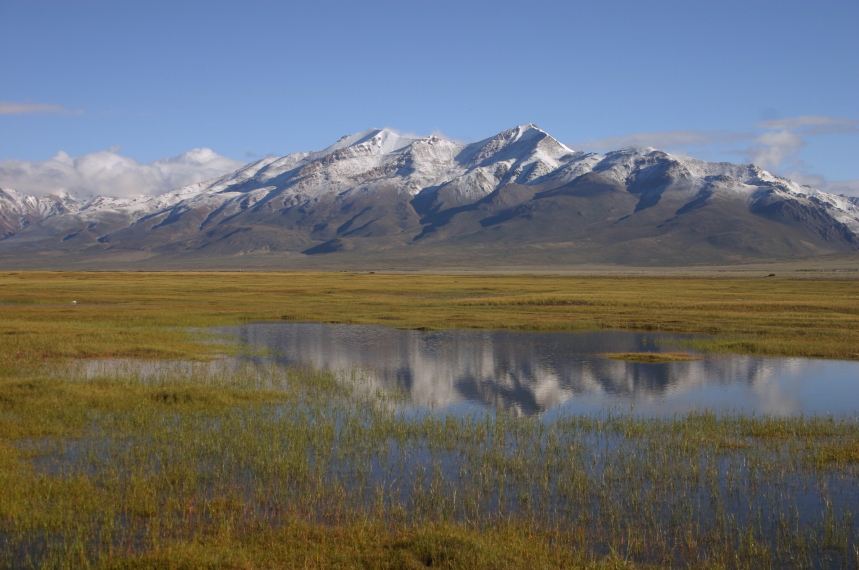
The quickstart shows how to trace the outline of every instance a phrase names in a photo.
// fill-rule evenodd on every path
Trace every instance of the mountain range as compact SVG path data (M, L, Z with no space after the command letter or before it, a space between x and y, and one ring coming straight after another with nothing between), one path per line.
M221 177L155 196L78 198L66 192L36 197L0 188L0 260L93 260L122 257L133 260L231 259L241 255L261 256L281 254L294 259L397 259L429 264L445 260L513 259L545 264L605 263L635 265L680 265L794 258L859 250L859 199L826 193L771 174L753 165L707 162L650 148L627 148L602 154L574 151L530 123L466 145L434 136L418 138L378 128L346 136L324 150L262 159Z

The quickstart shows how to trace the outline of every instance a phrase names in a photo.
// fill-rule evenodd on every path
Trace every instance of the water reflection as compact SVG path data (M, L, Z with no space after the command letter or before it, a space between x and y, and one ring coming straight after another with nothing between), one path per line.
M852 415L859 410L859 363L791 358L762 358L732 355L701 355L701 361L649 364L614 361L600 355L611 352L678 350L672 342L689 337L678 335L605 331L576 333L536 333L460 330L425 332L375 326L304 323L259 323L220 330L236 335L242 343L278 352L280 363L326 369L346 378L358 368L375 387L401 389L414 406L440 408L479 406L501 407L521 414L533 414L559 407L572 411L589 412L609 408L645 414L681 413L693 409L765 413L777 415L822 414Z

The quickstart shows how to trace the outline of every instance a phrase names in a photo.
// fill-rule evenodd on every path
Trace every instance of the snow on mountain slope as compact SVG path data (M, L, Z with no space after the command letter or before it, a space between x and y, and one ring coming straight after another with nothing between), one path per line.
M570 149L533 124L518 126L472 144L462 144L433 136L421 138L401 135L389 129L372 129L344 137L323 150L267 158L250 163L232 173L155 196L124 198L100 196L84 202L66 194L42 197L29 196L10 190L0 190L0 228L7 241L18 234L53 233L65 241L77 236L110 241L110 233L144 224L143 234L185 219L185 231L204 231L241 213L266 206L274 213L329 199L393 191L407 201L419 195L445 207L472 204L509 184L555 189L590 173L623 186L640 200L635 212L669 198L679 201L702 203L715 197L743 202L751 208L784 199L805 212L819 212L845 226L859 240L859 205L853 200L800 185L750 165L706 162L649 148L627 148L603 154L586 153Z
M576 154L532 124L512 129L478 143L463 145L432 136L419 139L404 137L390 131L374 129L346 137L324 150L310 153L298 153L265 163L255 163L235 175L229 175L216 180L206 192L241 192L252 187L271 186L279 190L309 198L361 188L371 190L395 185L402 191L415 195L426 188L453 183L464 176L464 183L470 183L484 175L491 185L491 191L500 184L509 182L528 183L557 169L564 162Z
M0 188L0 235L10 235L43 219L62 214L78 211L78 205L74 199L66 193L62 192L55 195L39 197L20 193L14 190Z

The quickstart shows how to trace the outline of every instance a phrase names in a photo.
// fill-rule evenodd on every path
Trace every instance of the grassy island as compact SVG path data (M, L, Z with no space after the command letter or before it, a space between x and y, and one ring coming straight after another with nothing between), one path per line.
M632 353L611 353L605 354L606 357L615 360L653 364L672 362L679 362L700 360L701 359L687 353L679 352L634 352Z

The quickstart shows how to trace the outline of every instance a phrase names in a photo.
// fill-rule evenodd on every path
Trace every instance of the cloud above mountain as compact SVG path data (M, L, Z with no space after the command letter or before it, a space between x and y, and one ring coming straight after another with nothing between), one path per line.
M652 147L660 149L670 149L695 147L731 141L748 140L748 134L725 131L689 130L668 131L637 133L600 139L593 139L573 144L574 148L583 150L604 152L629 147Z
M859 132L859 121L841 118L821 116L800 116L787 118L763 121L755 126L764 130L752 138L752 145L746 149L745 154L749 161L765 169L777 171L784 173L789 168L807 171L809 167L798 158L798 151L805 146L809 137L838 132Z
M15 159L0 160L0 188L11 188L28 194L45 195L65 191L84 196L102 195L125 197L141 195L155 195L187 185L217 177L236 170L246 163L222 156L207 148L197 148L173 157L142 164L131 158L119 154L119 146L110 149L73 157L62 151L46 161L27 161Z

